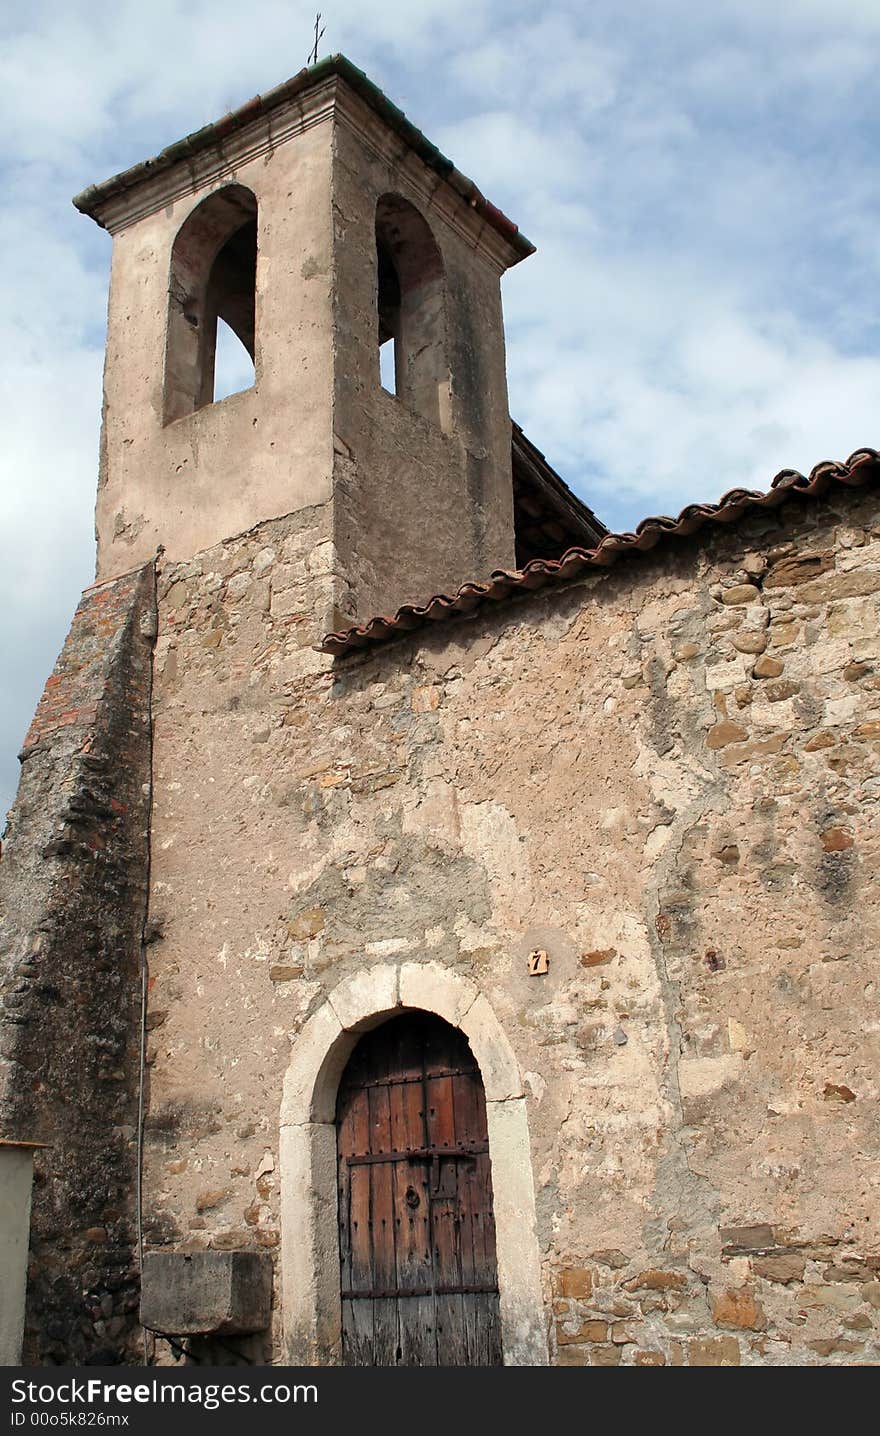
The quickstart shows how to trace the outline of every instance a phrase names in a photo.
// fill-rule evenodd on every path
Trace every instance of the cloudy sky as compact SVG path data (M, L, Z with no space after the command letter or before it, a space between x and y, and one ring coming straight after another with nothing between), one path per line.
M880 389L877 61L880 56L880 5L871 0L600 0L323 0L327 28L320 53L345 52L538 244L538 254L506 277L505 294L512 413L561 472L613 528L742 485L765 488L778 468L801 468L880 442L876 416ZM70 207L71 194L145 157L299 70L307 58L315 0L36 0L0 22L3 301L0 313L0 394L3 406L0 499L0 824L18 781L15 755L93 565L92 522L110 239Z

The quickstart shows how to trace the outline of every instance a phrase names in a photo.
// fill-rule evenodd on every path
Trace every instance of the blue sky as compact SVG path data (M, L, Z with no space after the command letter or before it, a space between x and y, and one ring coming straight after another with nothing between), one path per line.
M367 72L539 246L505 281L511 412L562 473L612 527L630 527L647 513L669 512L738 484L765 488L775 473L879 443L880 351L876 76L880 45L880 9L875 0L721 0L699 7L681 0L593 0L590 5L516 0L335 0L321 52L342 51ZM0 822L17 783L16 752L93 565L92 528L110 239L70 207L72 193L145 157L303 67L317 0L150 0L39 0L0 23L0 89L4 106L0 230L5 280L0 320L0 403L4 412L0 509Z

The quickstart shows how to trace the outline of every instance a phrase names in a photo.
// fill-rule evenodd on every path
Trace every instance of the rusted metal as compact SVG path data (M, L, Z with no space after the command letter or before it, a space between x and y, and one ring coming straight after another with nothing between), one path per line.
M392 1288L384 1289L378 1288L362 1290L343 1290L341 1294L344 1300L352 1300L425 1297L476 1294L497 1294L497 1285L475 1283L440 1284L432 1288Z
M475 1157L488 1152L488 1141L464 1145L415 1148L391 1151L387 1153L374 1153L350 1155L345 1158L348 1166L383 1163L391 1163L415 1160L422 1161L443 1159Z
M409 1083L421 1083L424 1079L422 1073L404 1076L382 1077L350 1084L352 1090ZM452 1077L470 1074L477 1071L476 1063L465 1066L451 1067L432 1072L432 1077Z

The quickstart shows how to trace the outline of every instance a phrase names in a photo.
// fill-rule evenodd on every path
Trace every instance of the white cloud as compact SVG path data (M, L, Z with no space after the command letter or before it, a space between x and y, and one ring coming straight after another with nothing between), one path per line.
M560 10L545 9L537 18L527 18L495 29L482 45L466 46L450 57L449 71L468 91L485 99L491 96L499 103L517 104L527 123L537 111L565 110L569 125L606 108L616 97L622 58L618 50L583 33L573 16Z

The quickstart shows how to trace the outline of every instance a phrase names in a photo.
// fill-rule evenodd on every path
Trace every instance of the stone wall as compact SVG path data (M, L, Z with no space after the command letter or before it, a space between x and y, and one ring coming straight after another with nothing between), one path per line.
M150 758L151 647L156 617L152 566L85 593L60 658L48 682L23 748L21 782L4 839L0 882L0 1136L22 1141L43 1140L48 1148L36 1154L24 1359L26 1363L120 1362L136 1350L138 1288L136 1226L138 1090L141 1013L140 953L147 895Z
M878 906L870 879L876 865L880 721L880 534L875 493L840 492L824 503L793 498L783 509L663 546L580 583L449 622L335 665L314 651L332 560L320 509L272 523L162 575L156 685L152 921L162 939L151 950L146 1222L151 1245L278 1250L278 1118L283 1077L301 1027L340 979L379 963L432 960L467 975L487 997L513 1046L527 1085L541 1255L554 1360L562 1364L854 1364L877 1361L876 1025L868 1015L876 986ZM550 955L546 977L528 976L528 953L539 946Z
M272 533L224 550L225 578L209 564L185 582L186 608L174 610L175 679L158 685L155 897L166 933L154 963L150 1191L154 1238L225 1246L277 1244L276 1116L290 1037L339 977L389 956L437 958L476 977L504 1021L532 1090L531 1124L548 1285L554 1284L559 1361L762 1360L865 1359L876 1287L870 1262L870 1101L874 1082L861 1011L877 918L864 882L871 856L877 725L876 602L880 573L871 498L843 498L844 516L817 505L780 518L764 516L713 542L692 542L578 586L401 643L331 675L321 657L278 633ZM525 954L537 944L551 953L547 978L527 978ZM302 597L299 642L307 642L309 603Z

